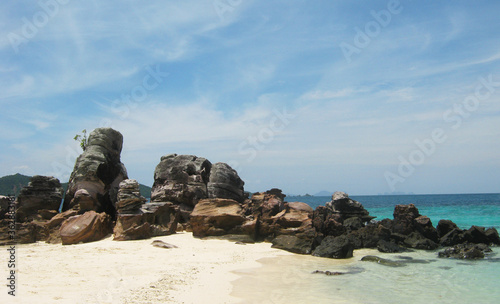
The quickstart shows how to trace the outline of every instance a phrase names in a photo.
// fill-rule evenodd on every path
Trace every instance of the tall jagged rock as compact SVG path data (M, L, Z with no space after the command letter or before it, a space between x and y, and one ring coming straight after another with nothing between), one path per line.
M41 209L58 211L60 207L63 195L63 189L59 180L54 177L34 175L31 179L28 185L22 188L16 202L17 216L17 220L21 222L28 221L37 215Z
M241 203L245 200L244 189L244 183L238 175L236 171L227 164L219 162L212 166L210 175L209 180L207 185L208 195L209 198L215 198L232 199L240 203Z
M98 128L91 132L88 139L87 145L83 153L77 158L74 169L70 177L68 188L63 205L63 211L73 208L79 209L81 213L91 210L98 212L105 212L113 217L115 216L118 187L121 181L128 178L126 168L120 160L120 154L122 149L123 137L121 133L111 128Z

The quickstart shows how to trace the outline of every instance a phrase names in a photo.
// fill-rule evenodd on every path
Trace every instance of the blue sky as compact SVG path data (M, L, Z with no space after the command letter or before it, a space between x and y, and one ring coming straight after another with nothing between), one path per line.
M293 194L341 190L353 195L389 192L444 193L499 192L500 168L500 25L498 1L257 1L244 0L176 1L93 1L44 0L36 1L3 1L0 5L0 146L0 176L15 173L53 175L66 182L80 150L73 137L83 129L111 126L125 135L122 158L130 177L152 186L154 169L162 155L173 153L203 156L214 162L227 162L237 169L248 191L263 191L275 186Z

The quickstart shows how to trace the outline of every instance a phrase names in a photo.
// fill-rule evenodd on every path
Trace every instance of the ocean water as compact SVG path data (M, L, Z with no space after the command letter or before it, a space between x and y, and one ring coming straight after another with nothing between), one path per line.
M471 261L437 258L437 251L418 251L394 254L385 254L372 249L356 250L353 258L342 260L320 258L304 255L288 255L276 258L266 258L259 261L262 267L238 271L240 278L233 283L233 295L243 299L241 303L426 303L500 303L500 248L493 246L493 253L483 260ZM392 196L353 196L352 198L361 202L370 213L378 219L391 218L395 205L414 203L422 214L430 217L435 226L440 219L450 219L465 230L472 225L500 228L500 194L461 194L459 195L414 195ZM374 255L402 263L402 267L391 267L360 260L365 255ZM330 197L287 197L286 201L300 201L308 203L314 208L330 200ZM334 276L312 273L318 270L345 273Z

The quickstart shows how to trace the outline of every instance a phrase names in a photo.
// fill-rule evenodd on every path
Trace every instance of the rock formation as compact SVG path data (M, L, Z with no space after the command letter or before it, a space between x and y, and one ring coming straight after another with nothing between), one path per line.
M199 201L192 212L190 221L193 232L193 236L199 237L212 236L221 236L227 234L244 234L243 231L242 225L246 220L243 214L243 210L237 201L230 199L221 199L216 198L212 199L204 199Z
M28 185L22 188L16 202L17 221L22 222L31 220L38 214L40 210L52 210L57 213L61 204L63 192L60 182L57 178L44 176L39 176L37 175L32 177Z
M128 178L125 167L120 160L120 154L122 149L123 137L121 133L110 128L98 128L91 132L89 136L87 145L83 153L77 158L74 169L70 177L68 188L63 205L63 211L74 208L80 210L80 213L91 210L98 212L105 212L113 217L115 216L118 187L121 181Z
M209 180L212 165L207 159L191 155L184 155L170 154L165 156L161 157L160 163L156 166L154 174L154 183L152 188L151 199L152 202L171 202L178 207L183 217L184 221L188 221L191 212L200 199L208 198L207 184Z
M242 204L245 199L244 192L244 182L240 178L235 170L228 165L224 163L219 163L214 164L211 169L209 180L207 185L208 197L211 198L215 198L232 199Z
M146 203L146 199L140 195L139 184L136 180L127 179L121 182L119 186L117 208L118 213L115 227L114 228L114 240L118 241L144 239L156 236L160 236L172 234L176 231L178 219L178 213L173 204L168 202Z
M209 198L232 199L241 204L245 200L244 189L244 183L240 178L235 170L225 163L217 163L213 165L211 162L204 158L191 155L184 155L170 154L162 157L159 164L156 167L154 175L154 183L152 189L151 201L159 203L164 202L169 202L176 206L181 215L181 221L184 223L189 222L190 215L196 205L200 200Z
M4 208L8 208L10 204L10 199L2 200L2 215L4 218L0 220L0 243L7 243L10 241L8 231L11 230L15 231L15 242L20 243L32 243L38 241L44 241L49 238L51 231L43 225L58 213L58 210L61 205L63 190L59 181L57 178L44 176L33 176L27 186L21 189L19 196L14 202L15 210L15 218L13 214L9 215L10 218L5 218ZM15 222L15 229L12 228Z
M369 216L368 210L365 210L361 203L358 202L349 198L347 193L338 191L332 195L332 200L324 205L331 211L333 215L333 219L342 224L346 219L354 217L360 218L362 222L367 222L373 219L375 217Z

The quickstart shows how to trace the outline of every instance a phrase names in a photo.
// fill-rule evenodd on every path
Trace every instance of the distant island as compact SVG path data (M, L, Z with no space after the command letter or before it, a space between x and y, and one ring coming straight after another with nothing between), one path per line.
M23 187L27 186L30 181L31 177L17 173L17 174L0 177L0 195L14 196L17 197L20 191ZM139 184L141 196L145 197L145 198L149 199L151 195L151 187L141 184ZM68 186L68 182L61 183L65 193Z

